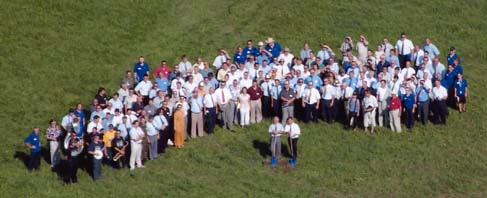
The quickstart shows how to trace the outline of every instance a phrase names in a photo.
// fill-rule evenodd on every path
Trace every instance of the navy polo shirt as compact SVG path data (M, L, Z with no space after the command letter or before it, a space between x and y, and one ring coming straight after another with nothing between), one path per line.
M279 57L281 51L281 47L279 43L275 42L274 41L274 46L271 48L269 44L266 45L265 49L272 54L272 55L271 59L275 57Z
M143 76L149 71L149 66L148 64L144 62L143 64L138 63L134 64L134 73L136 73L137 77L137 79L135 79L139 82L143 80Z
M403 106L407 109L412 109L414 107L415 101L415 95L412 93L410 93L409 96L405 94L404 96L403 94L403 100L402 98L403 104Z
M254 47L250 48L247 47L243 49L243 53L245 56L249 56L251 55L256 56L256 51L258 50Z
M245 53L239 54L237 51L234 55L234 61L238 63L238 64L245 63L246 59L246 55L243 54Z
M456 81L454 87L456 88L456 92L457 96L464 96L466 91L466 89L468 85L467 81L464 79L460 80L462 81Z
M30 151L33 153L37 153L41 151L40 138L39 134L35 134L33 131L24 141L26 143L30 143L28 144L32 145L36 147Z
M459 59L459 56L455 53L454 55L450 57L450 54L447 55L447 59L448 65L453 65L453 63L455 59ZM459 62L460 64L460 61Z

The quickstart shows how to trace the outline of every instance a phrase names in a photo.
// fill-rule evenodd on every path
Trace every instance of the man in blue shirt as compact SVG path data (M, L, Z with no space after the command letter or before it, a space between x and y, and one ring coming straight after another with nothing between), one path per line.
M455 59L459 59L459 57L457 53L456 55L456 51L455 47L451 47L450 50L450 51L446 58L447 58L447 64L449 65L453 65L453 63Z
M344 78L342 83L346 83L348 87L352 88L354 90L356 89L358 82L358 78L354 76L354 71L352 71L354 70L350 71L349 76L350 77Z
M268 53L272 54L272 57L269 58L275 58L279 57L279 56L281 52L281 47L279 43L274 41L274 39L270 37L266 39L266 42L267 44L265 48Z
M208 74L208 81L210 85L211 86L216 89L217 87L218 89L218 84L219 84L218 82L214 77L213 73L211 72L209 73Z
M196 136L202 137L204 133L203 130L203 98L202 96L198 94L198 90L196 89L192 91L192 95L190 99L190 104L191 118L191 138L196 138Z
M420 82L420 87L419 85L416 89L416 99L418 106L418 110L419 118L422 124L425 125L426 125L428 121L429 109L429 102L430 104L429 93L430 92L429 88L425 87L424 84L425 83L424 79L421 79Z
M82 103L78 103L75 112L74 110L74 115L80 119L79 124L80 129L84 129L84 127L86 123L86 115L85 115Z
M140 56L138 62L134 64L134 70L133 68L135 78L137 82L139 82L143 80L143 76L146 74L149 75L149 66L145 61L144 57L142 56Z
M164 91L162 92L167 93L168 89L168 88L170 85L170 83L168 79L164 77L162 72L160 72L158 77L155 79L155 83L157 84L159 90Z
M406 125L408 129L412 129L412 128L414 125L414 121L415 119L414 114L416 106L416 98L414 94L412 92L410 88L407 88L406 90L406 94L402 96L403 110L404 113L405 111L406 119Z
M315 88L319 90L320 89L322 85L322 81L318 73L317 75L314 69L310 69L310 74L305 80L305 84L309 84L307 83L312 82Z
M244 53L243 54L243 49L241 47L237 47L237 51L234 54L233 59L235 64L237 65L244 64L246 60L246 57Z
M39 169L40 164L41 152L39 129L38 127L34 127L33 131L24 141L24 142L30 150L30 156L28 164L28 169L31 170L35 169Z
M95 180L101 179L101 165L103 158L103 154L105 150L105 148L104 144L100 141L100 137L98 135L94 135L96 136L93 136L93 140L91 144L89 145L88 152L91 156L92 154L93 170L93 180L97 181Z
M243 48L243 53L247 59L248 58L251 56L257 56L256 51L257 53L257 49L253 46L253 42L252 40L248 40L247 42L247 46L244 50Z
M468 93L468 87L467 89L468 84L466 80L464 78L463 80L463 75L462 73L458 73L457 75L457 79L454 85L454 94L457 104L460 113L465 112L466 112L465 103L466 105L466 100Z
M426 37L425 40L425 44L423 46L423 51L425 52L429 52L429 57L430 59L434 59L434 58L439 56L440 54L439 50L438 49L435 45L431 43L431 41L429 37Z

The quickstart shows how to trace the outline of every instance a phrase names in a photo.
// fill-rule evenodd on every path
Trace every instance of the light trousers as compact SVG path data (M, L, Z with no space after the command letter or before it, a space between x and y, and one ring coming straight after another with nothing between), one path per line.
M374 109L373 111L369 112L365 112L364 117L364 127L370 127L374 128L376 126L376 122L375 119L376 113Z
M288 117L294 117L294 106L283 106L282 109L282 122L285 123L286 123Z
M245 126L245 125L249 125L250 121L250 109L242 108L240 108L240 125Z
M195 138L197 136L203 136L203 130L204 126L203 119L203 113L191 113L191 138Z
M400 109L397 109L389 111L390 125L391 130L394 132L400 133L401 131L401 122L400 113Z
M60 161L59 154L59 143L56 141L49 141L50 158L51 162L51 167L52 167L56 166L59 162Z
M260 99L258 100L251 100L250 103L250 123L258 123L262 121L262 103Z
M141 167L142 165L141 157L142 149L142 145L141 143L137 143L131 142L131 151L130 160L130 164L129 164L131 169L134 169L136 166L137 163L137 167Z

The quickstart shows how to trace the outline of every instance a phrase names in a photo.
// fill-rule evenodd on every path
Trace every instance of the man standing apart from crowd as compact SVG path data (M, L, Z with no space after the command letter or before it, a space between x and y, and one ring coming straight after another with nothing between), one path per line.
M31 170L35 169L39 169L41 156L41 148L40 141L39 128L35 127L32 132L24 141L26 145L30 150L30 156L28 164L28 169Z
M288 117L284 129L284 133L287 133L288 137L288 143L291 150L291 157L290 164L293 168L296 164L298 153L298 148L297 148L299 136L300 136L300 127L295 123L294 122L294 118L292 117Z
M134 74L134 76L137 82L139 82L143 80L143 76L147 74L148 76L149 74L149 70L150 70L149 66L145 61L144 57L142 56L140 56L137 63L134 64L134 70L133 68Z
M279 117L275 116L273 119L273 123L269 126L269 130L268 131L271 137L270 149L272 153L272 155L271 166L275 166L278 160L280 159L281 155L281 134L283 131L283 127L281 123L280 122Z

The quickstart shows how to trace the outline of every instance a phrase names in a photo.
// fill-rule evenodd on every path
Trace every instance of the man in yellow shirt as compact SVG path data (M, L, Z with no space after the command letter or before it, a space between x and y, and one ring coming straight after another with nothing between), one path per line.
M113 165L113 161L112 157L113 157L112 145L112 141L115 137L116 131L113 125L111 123L109 126L109 130L105 131L104 135L103 136L103 142L106 148L105 151L105 157L106 155L108 159L108 163L111 167Z

